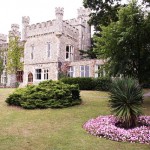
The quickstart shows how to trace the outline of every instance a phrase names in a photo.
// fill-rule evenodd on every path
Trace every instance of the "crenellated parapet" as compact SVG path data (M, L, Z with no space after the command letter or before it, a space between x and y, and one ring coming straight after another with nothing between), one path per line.
M9 32L9 38L18 37L20 41L21 33L19 30L19 25L17 24L12 24L11 26L11 30Z
M63 20L64 10L64 8L60 7L56 7L55 10L56 20Z
M71 37L77 40L79 35L79 31L78 28L77 28L73 25L71 25L69 21L63 21L63 33L69 36L70 37Z
M28 25L30 22L30 17L28 16L23 16L22 19L22 24L24 25Z
M55 31L55 20L51 21L51 20L48 21L39 23L33 24L27 26L27 38L32 38L33 37L47 35L45 34L50 34Z
M6 43L7 41L7 35L3 34L0 34L0 44Z
M89 16L89 15L91 12L92 11L88 8L84 9L86 8L80 7L78 10L78 18L90 17Z
M11 24L11 30L14 31L19 31L19 25L17 24Z

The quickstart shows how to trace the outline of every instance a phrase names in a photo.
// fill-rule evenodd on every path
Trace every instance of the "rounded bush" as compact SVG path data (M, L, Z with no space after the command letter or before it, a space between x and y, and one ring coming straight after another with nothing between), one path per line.
M42 82L38 85L32 85L25 87L27 88L18 89L6 99L6 103L8 103L8 105L20 106L26 109L31 109L42 108L40 109L47 108L62 108L71 106L76 105L81 103L80 94L79 88L78 85L73 85L65 84L59 81L54 81L48 80L50 81L44 81Z

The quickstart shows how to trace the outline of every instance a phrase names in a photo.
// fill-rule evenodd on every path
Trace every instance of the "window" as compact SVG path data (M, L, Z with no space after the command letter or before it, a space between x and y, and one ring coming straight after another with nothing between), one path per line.
M68 77L74 77L74 67L72 66L70 66L68 70Z
M47 57L49 58L51 54L51 48L50 50L51 46L50 43L47 43Z
M44 69L44 80L48 80L49 79L48 75L49 71L47 68L45 71Z
M5 55L4 57L4 65L8 64L7 63L7 59Z
M17 71L17 82L23 82L23 71Z
M1 81L2 85L6 85L7 81L7 75L6 70L4 70L1 76Z
M42 70L40 69L36 69L35 72L35 77L37 80L41 80L41 76Z
M74 53L74 47L70 45L67 45L66 48L66 60L71 61L73 61Z
M103 65L95 65L95 77L104 77L105 75L105 71L103 67Z
M80 77L89 77L89 66L85 65L87 66L80 66Z
M34 45L32 45L31 48L31 59L35 58L34 57L33 55L34 51Z
M28 82L31 83L33 82L33 75L34 74L30 73L28 75Z

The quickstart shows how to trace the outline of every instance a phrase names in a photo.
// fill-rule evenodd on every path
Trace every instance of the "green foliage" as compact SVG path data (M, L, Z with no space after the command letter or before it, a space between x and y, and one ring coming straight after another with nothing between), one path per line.
M97 90L104 91L108 91L111 83L111 79L103 78L95 78L77 77L75 78L62 78L61 81L67 84L77 84L79 85L79 89L82 90Z
M81 103L80 94L80 92L78 88L78 85L71 85L65 84L59 81L54 81L48 80L50 81L45 81L41 82L38 86L32 85L25 87L27 88L18 89L6 99L6 103L7 103L10 105L20 106L26 109L30 109L41 108L39 109L48 108L62 108L71 106L76 105Z
M150 45L150 14L147 15L149 16L145 16L145 14L139 6L137 6L137 3L133 1L132 3L125 7L120 9L118 13L118 20L119 21L110 23L111 24L106 27L102 27L101 37L96 36L94 37L96 46L95 51L97 51L99 59L100 58L108 60L106 64L109 71L110 75L117 76L121 74L124 76L131 76L137 78L138 78L140 83L145 81L149 79L150 73L150 69L149 71L150 65Z
M74 84L78 84L79 85L79 89L82 90L92 90L94 86L94 83L92 78L86 77L78 77L74 78L62 78L61 81L67 84L71 84L70 85Z
M119 120L122 124L124 128L128 128L135 127L137 124L137 118L140 114L141 116L142 110L141 110L143 99L143 95L141 87L139 85L137 80L130 78L124 78L120 79L117 79L113 81L110 92L110 99L109 101L111 109L114 115L118 117Z
M86 51L84 50L80 50L79 49L80 53L82 59L87 58L93 59L97 58L96 54L93 49L93 48L90 49Z
M109 91L110 89L110 88L112 81L110 78L96 78L94 79L95 85L95 90L102 91Z
M21 46L20 42L18 37L13 37L9 38L8 50L7 65L7 69L8 73L12 73L16 74L18 70L22 70L23 68L23 62L20 61L23 56L23 46Z
M115 21L119 20L118 19L117 12L118 11L120 6L121 6L121 0L106 0L108 1L100 0L83 0L84 7L86 8L90 8L92 11L92 13L90 15L91 19L90 19L89 23L95 27L96 31L101 31L101 27L99 26L103 25L106 26L110 24L110 22Z

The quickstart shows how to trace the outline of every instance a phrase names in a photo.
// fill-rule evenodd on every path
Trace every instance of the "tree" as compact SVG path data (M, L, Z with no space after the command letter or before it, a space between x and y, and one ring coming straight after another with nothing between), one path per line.
M110 23L111 24L106 27L102 26L102 34L101 32L102 37L95 36L94 39L95 39L96 47L95 49L98 53L99 58L102 58L107 60L107 61L106 65L109 71L110 75L116 76L121 74L125 76L130 76L134 77L138 79L140 83L143 82L149 78L150 74L150 39L150 13L146 16L145 17L144 13L140 7L136 5L138 4L134 1L129 4L129 5L125 7L120 9L118 13L118 20L119 21Z
M17 71L22 70L23 68L23 62L21 62L21 58L23 58L23 50L24 50L22 45L21 44L19 40L19 37L15 36L10 38L9 39L8 50L7 65L7 70L9 74L13 74L17 75Z
M101 25L107 26L108 25L113 21L117 21L118 19L117 12L119 9L121 5L121 0L104 0L106 1L102 0L83 0L83 4L85 8L89 8L93 11L92 12L90 15L91 19L89 20L89 24L92 25L94 25L96 31L101 31Z
M94 52L94 48L93 37L91 40L91 45L90 49L86 50L79 50L81 57L81 59L87 58L92 59L98 58L97 57L95 50Z

